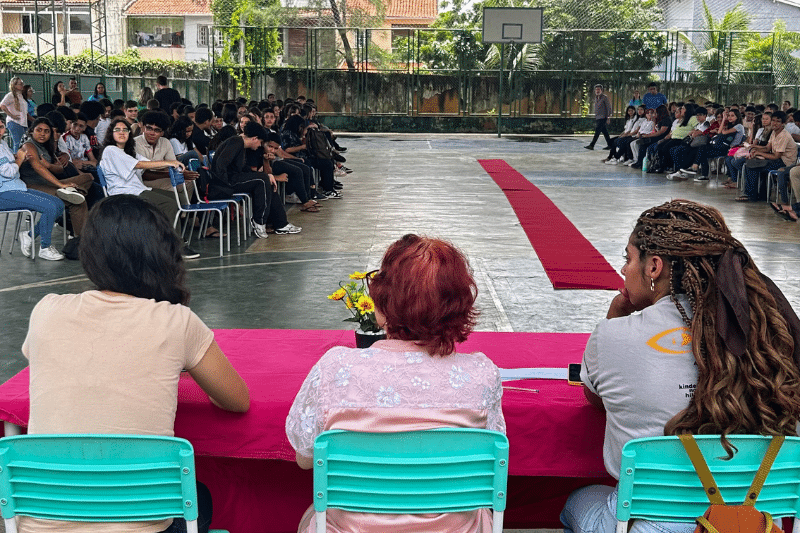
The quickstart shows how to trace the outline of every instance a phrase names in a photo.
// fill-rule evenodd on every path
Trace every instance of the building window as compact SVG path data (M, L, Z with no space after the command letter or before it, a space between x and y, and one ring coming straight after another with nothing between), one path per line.
M31 34L36 33L35 20L35 14L30 14L24 13L21 15L22 27L22 34Z
M201 25L202 26L198 26L198 45L204 47L208 47L209 39L210 27Z
M90 20L90 16L87 14L70 14L69 18L70 24L70 33L75 34L91 34Z

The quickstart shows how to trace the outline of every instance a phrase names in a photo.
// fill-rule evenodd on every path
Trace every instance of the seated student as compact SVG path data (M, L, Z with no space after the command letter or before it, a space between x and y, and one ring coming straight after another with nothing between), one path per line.
M256 237L262 239L268 238L266 224L270 223L277 233L297 233L302 229L288 223L284 207L275 199L280 197L272 193L278 190L274 175L253 170L247 163L247 151L255 151L261 148L262 143L268 140L266 129L254 122L248 122L241 134L228 139L218 146L211 165L211 183L209 187L209 199L222 197L230 198L233 193L248 193L252 199L253 213L252 227Z
M667 180L682 179L686 179L689 175L682 170L689 166L691 161L693 161L700 146L706 144L711 139L706 133L711 127L711 123L708 118L706 108L698 107L695 113L697 120L697 125L689 134L691 141L685 141L670 148L670 156L677 171L667 176Z
M104 174L109 195L131 194L149 202L161 210L173 224L178 213L178 206L173 192L159 189L155 189L145 186L142 180L142 171L163 168L170 166L184 171L184 166L176 160L166 161L150 161L135 152L135 140L130 135L130 128L125 118L115 118L111 123L108 129L99 165ZM185 246L182 253L186 259L199 258L199 254Z
M320 181L321 193L330 199L341 199L343 195L334 189L334 165L332 160L313 157L309 152L305 140L306 128L304 119L298 115L292 115L286 121L281 132L281 140L282 148L288 153L296 157L302 158L306 164L320 171Z
M744 139L745 131L741 121L741 117L737 111L722 112L722 119L716 136L707 144L699 148L694 163L690 169L690 174L699 171L701 178L707 179L709 175L709 165L708 161L712 158L725 156L731 148L741 145ZM723 184L727 187L736 188L735 181L729 180Z
M665 137L669 132L673 124L673 120L670 117L666 106L660 106L656 109L655 126L652 132L640 136L639 140L636 142L637 146L637 154L635 163L630 167L636 169L641 169L646 150L649 147Z
M651 146L648 150L652 153L657 151L658 155L656 164L651 165L648 169L648 173L654 173L663 172L673 167L673 162L670 153L671 148L681 144L686 137L690 134L697 124L697 119L695 116L695 105L687 103L681 105L676 109L675 114L676 119L671 131L661 140L655 146Z
M20 177L29 190L37 190L59 198L66 204L71 220L74 235L80 236L88 211L88 207L85 201L85 197L91 187L93 179L91 174L85 173L67 177L65 173L65 163L58 160L52 123L45 116L36 119L29 130L30 138L23 146L27 156L20 166Z
M625 153L624 157L628 159L624 164L626 166L633 166L638 160L639 155L640 140L655 132L656 124L655 120L656 114L656 109L647 109L645 112L645 121L641 123L635 135L633 135Z
M195 151L202 156L208 155L208 147L211 140L210 134L211 122L213 115L212 111L207 108L202 108L195 113L194 127L191 136L191 141Z
M111 114L113 109L112 102L105 98L99 101L104 110L97 125L94 129L98 140L102 141L105 137L106 130L111 121L112 117ZM123 112L122 116L124 116Z
M274 132L268 132L269 139L264 145L266 154L269 159L269 164L274 172L287 175L287 194L295 193L301 204L300 211L318 212L321 206L317 201L328 199L323 195L318 195L314 184L312 170L299 159L283 151L280 145L280 136Z
M477 314L475 307L476 285L465 256L451 244L437 239L406 235L390 245L383 257L380 270L368 278L374 303L377 325L385 329L388 337L367 349L332 347L311 369L292 404L285 423L287 439L295 450L298 465L306 470L312 468L314 440L321 432L333 429L394 432L445 427L469 427L505 432L506 426L501 407L502 389L499 370L483 353L457 353L455 344L466 340L474 327ZM415 515L364 514L328 508L326 519L328 531L378 533L398 531L479 533L492 531L492 512L486 509L463 512ZM315 531L313 505L305 513L298 528L301 533Z
M56 219L63 214L64 205L62 201L46 193L35 190L28 190L26 185L20 178L19 169L27 156L24 146L14 156L6 143L0 143L0 209L27 209L42 214L34 230L41 238L38 256L43 259L52 261L64 259L64 255L51 245L52 230ZM25 257L30 257L31 251L31 240L36 237L27 231L22 231L19 235L21 250ZM0 138L5 134L5 125L4 120L0 118Z
M85 114L79 112L70 127L69 131L60 136L60 140L63 141L66 151L73 163L77 167L81 167L86 165L97 166L97 161L92 152L91 146L88 138L84 132L86 128L87 118Z
M586 346L580 375L588 402L607 413L603 455L606 471L619 480L622 447L631 439L682 434L742 434L795 436L800 414L800 367L800 322L776 284L761 273L741 243L733 237L721 214L714 208L685 200L675 200L647 210L640 215L626 246L626 262L622 270L626 286L612 301L606 318L597 325ZM613 487L595 485L578 489L570 495L560 516L566 533L614 533L616 529L617 490ZM696 523L634 521L630 533L692 533ZM659 349L657 342L663 336L674 341L672 350ZM720 316L732 316L732 307L740 321L721 320ZM721 442L730 456L734 454L724 436Z
M766 186L760 175L771 170L775 170L796 163L798 152L797 146L789 133L784 128L786 114L781 111L775 111L772 117L772 133L769 143L765 146L754 146L750 147L750 160L765 160L766 164L751 168L749 164L745 164L745 182L744 195L740 196L735 200L741 202L766 200Z
M770 204L776 214L788 221L795 222L800 218L800 166L796 165L787 173L779 173L777 181L778 195L778 203L772 203ZM791 184L791 190L795 200L795 203L790 203L790 199L787 182L787 177Z
M195 380L213 405L222 410L242 413L248 411L250 401L247 386L214 340L214 334L188 306L190 294L186 284L186 269L180 255L181 243L164 214L145 201L126 194L105 199L92 209L79 250L82 268L95 288L78 294L48 294L34 307L22 352L31 365L29 434L123 434L173 436L180 376L184 370ZM182 518L130 523L67 523L22 516L19 520L20 531L35 533L49 531L148 531L176 533L187 528ZM198 482L198 530L207 532L212 517L209 491ZM70 332L54 342L52 331Z
M627 146L641 125L644 120L645 111L644 106L640 106L638 110L633 106L629 106L626 110L626 122L622 133L618 136L611 139L610 148L608 157L602 160L603 163L614 165L624 162L624 157Z
M221 109L221 117L224 125L216 133L209 143L209 151L213 151L225 140L238 134L236 127L238 121L238 117L235 104L230 103L225 103Z
M753 135L742 144L742 148L732 155L729 155L726 159L726 164L730 178L735 181L744 166L750 158L750 153L746 150L751 146L766 146L772 133L772 112L766 111L761 115L756 117L756 123L762 126L758 129L753 128Z
M137 102L133 100L129 100L124 103L122 108L124 112L126 120L131 124L132 134L137 135L140 133L138 125L138 120L139 108Z
M104 114L104 109L101 103L92 101L91 103L87 101L80 105L80 112L84 113L87 119L85 133L89 139L95 158L99 158L100 149L104 138L98 138L95 128L97 127Z
M177 159L186 165L190 159L196 159L200 160L201 156L193 149L193 145L191 141L191 135L195 126L187 116L180 116L171 126L166 134L175 155Z
M800 111L795 110L791 114L787 113L787 122L785 126L786 131L790 134L795 142L800 142ZM789 120L791 117L791 121Z

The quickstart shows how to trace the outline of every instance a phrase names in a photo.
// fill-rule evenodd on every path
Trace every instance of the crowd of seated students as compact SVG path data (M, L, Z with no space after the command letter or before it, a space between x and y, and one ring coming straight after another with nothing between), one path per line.
M156 205L173 221L177 208L168 171L170 165L182 171L186 191L192 200L201 197L195 194L198 167L204 166L209 181L201 201L229 198L234 191L250 194L254 211L251 222L257 238L267 238L269 233L284 234L300 233L301 228L289 223L277 184L285 182L287 201L298 204L301 212L316 213L322 208L321 201L342 198L340 178L353 171L343 166L345 148L338 145L332 132L317 120L315 102L302 96L281 102L272 95L260 102L243 99L193 104L168 85L167 78L159 76L156 91L143 87L138 100L111 100L100 82L85 101L74 78L69 80L69 89L62 80L55 84L51 101L30 108L32 90L18 78L13 78L1 109L7 116L12 148L7 171L13 176L17 170L27 189L38 190L60 199L69 216L57 219L76 237L80 234L90 207L104 196L97 169L103 170L109 195L132 193ZM49 236L41 242L48 244L45 259L64 259L64 255L51 246ZM32 234L19 235L24 254L29 254ZM225 237L210 224L205 237ZM191 259L200 255L185 246L184 255Z
M626 110L626 121L623 131L608 144L609 155L600 162L611 165L623 165L642 170L647 160L646 172L653 174L666 173L666 180L683 180L708 181L712 164L728 174L722 185L729 189L743 189L743 193L734 199L739 202L766 201L768 172L775 171L777 175L777 201L769 204L778 216L795 223L800 217L800 166L796 165L800 140L800 112L787 101L780 106L773 103L765 105L747 104L722 106L709 101L700 106L693 101L663 103L654 108L648 108L646 99L639 108L629 105ZM657 87L650 87L650 92L657 91Z

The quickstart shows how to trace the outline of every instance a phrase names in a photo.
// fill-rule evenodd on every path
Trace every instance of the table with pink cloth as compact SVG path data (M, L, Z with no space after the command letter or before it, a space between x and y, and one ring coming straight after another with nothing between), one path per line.
M285 437L284 423L295 394L314 363L330 348L337 345L354 346L354 332L335 330L215 330L216 340L247 383L251 396L251 409L245 414L228 413L213 406L198 386L185 373L180 380L175 435L189 440L195 448L198 476L211 489L214 505L213 527L227 529L232 533L294 532L302 514L311 503L312 475L294 464L295 454ZM558 380L522 380L504 382L503 408L510 445L509 499L504 525L509 528L559 527L558 516L567 495L575 488L592 483L611 483L602 463L604 415L585 400L581 388ZM457 349L461 352L482 351L501 368L562 367L579 362L589 334L476 332ZM26 427L29 413L27 368L0 386L0 420Z

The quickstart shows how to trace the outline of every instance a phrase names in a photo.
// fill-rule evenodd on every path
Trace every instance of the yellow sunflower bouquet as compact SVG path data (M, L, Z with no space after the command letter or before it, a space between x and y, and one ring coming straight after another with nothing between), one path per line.
M357 271L349 275L350 282L339 282L339 289L332 294L328 295L328 300L343 301L352 316L344 320L346 322L354 322L359 324L359 329L366 333L379 333L381 330L377 323L375 316L375 308L374 303L368 293L367 276L374 276L374 273L366 273Z

